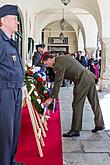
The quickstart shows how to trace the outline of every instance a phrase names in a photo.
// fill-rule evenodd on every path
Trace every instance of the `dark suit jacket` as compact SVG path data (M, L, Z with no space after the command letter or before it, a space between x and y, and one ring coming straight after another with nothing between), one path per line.
M89 70L85 69L85 67L81 64L74 58L69 55L65 55L63 56L59 56L55 58L54 70L55 74L55 81L54 86L52 92L52 97L56 98L58 95L59 90L61 85L61 81L62 83L63 79L67 79L73 81L74 83L74 94L75 94L79 92L85 88L90 84L90 81L94 81L95 83L95 77Z

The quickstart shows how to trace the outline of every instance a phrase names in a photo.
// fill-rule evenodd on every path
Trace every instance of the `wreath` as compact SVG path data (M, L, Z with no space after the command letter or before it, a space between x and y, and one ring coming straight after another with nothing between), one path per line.
M26 66L25 81L25 82L28 92L32 89L33 86L34 88L34 89L30 95L31 97L31 101L34 107L38 112L38 113L43 114L44 112L44 104L45 100L49 98L50 97L50 93L51 91L47 86L47 81L46 74L43 70L42 67L36 66L37 67L32 67ZM49 106L48 108L49 110L53 110L53 101Z

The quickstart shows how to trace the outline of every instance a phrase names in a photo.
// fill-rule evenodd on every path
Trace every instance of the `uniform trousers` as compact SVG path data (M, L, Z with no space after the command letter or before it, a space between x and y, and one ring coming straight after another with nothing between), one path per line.
M102 114L101 109L99 102L98 95L95 84L95 81L94 80L90 80L92 81L87 86L77 93L77 91L75 94L73 90L74 95L73 93L73 99L72 106L73 112L72 119L71 130L77 131L81 131L82 130L82 126L83 112L84 105L86 97L86 95L93 111L94 115L94 122L96 127L104 127L104 122Z
M15 165L14 157L16 152L18 140L18 137L20 129L21 110L22 96L22 92L21 88L0 88L0 165Z

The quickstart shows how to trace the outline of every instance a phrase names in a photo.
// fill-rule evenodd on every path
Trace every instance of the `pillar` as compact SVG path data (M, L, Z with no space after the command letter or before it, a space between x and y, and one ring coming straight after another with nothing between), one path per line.
M101 91L105 89L110 90L110 38L103 38L103 41L101 41L102 54L101 55L101 72L99 86L99 90Z

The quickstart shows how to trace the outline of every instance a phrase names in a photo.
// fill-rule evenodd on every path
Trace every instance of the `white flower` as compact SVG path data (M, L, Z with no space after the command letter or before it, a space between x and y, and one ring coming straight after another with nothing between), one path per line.
M47 90L44 90L44 94L47 93L48 93Z
M37 91L34 91L35 96L39 97L38 96L38 95Z
M41 99L37 98L37 102L40 104L41 103Z
M33 68L35 72L37 72L42 68L38 66L34 66L34 68Z
M35 88L35 85L33 84L30 85L32 86L30 87Z
M40 67L36 66L34 66L31 70L33 73L38 72L40 69Z
M43 110L44 108L44 104L42 102L41 107Z
M42 78L44 82L46 80L46 76L44 76Z
M39 72L38 75L39 77L43 77L42 76Z

